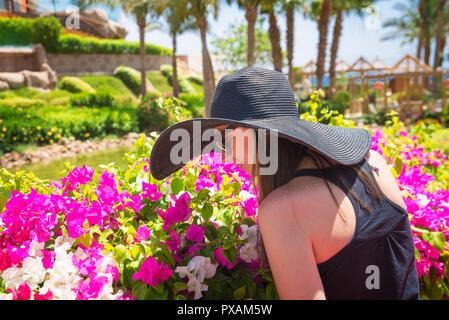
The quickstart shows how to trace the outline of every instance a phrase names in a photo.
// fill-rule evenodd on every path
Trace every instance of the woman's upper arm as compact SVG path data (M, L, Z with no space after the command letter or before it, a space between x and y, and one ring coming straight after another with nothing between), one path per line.
M292 207L280 197L273 195L275 197L268 197L264 200L259 209L259 224L265 248L276 286L280 299L325 299L324 291L319 273L317 267L311 241L307 235L301 228L296 218Z

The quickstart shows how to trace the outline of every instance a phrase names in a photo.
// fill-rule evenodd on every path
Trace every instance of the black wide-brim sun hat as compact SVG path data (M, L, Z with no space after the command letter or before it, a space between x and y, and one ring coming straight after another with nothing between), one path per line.
M204 147L208 145L211 141L202 141L202 133L207 129L218 127L226 124L241 127L272 130L277 131L278 136L303 145L331 160L342 165L353 165L363 161L370 149L372 140L371 135L367 130L359 128L348 128L307 121L300 119L294 94L286 76L279 72L260 68L248 67L232 74L223 76L217 85L211 105L211 117L191 119L174 124L162 132L153 147L150 158L150 172L155 179L162 180L183 167L186 163L174 164L170 159L170 151L180 141L171 141L170 136L173 130L181 128L188 131L190 139L190 160L203 153ZM195 120L201 123L201 130L193 130ZM193 141L200 142L201 148L193 148Z

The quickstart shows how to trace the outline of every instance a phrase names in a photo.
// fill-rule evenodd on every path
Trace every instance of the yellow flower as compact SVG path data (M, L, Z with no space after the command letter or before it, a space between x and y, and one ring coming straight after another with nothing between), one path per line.
M24 137L24 141L27 141L29 139L26 137Z
M52 134L52 132L50 131L47 133L50 137Z
M30 116L31 115L27 114L27 118L30 118Z
M54 127L52 128L51 129L52 133L53 132L57 131L57 129L58 128Z
M42 137L39 139L42 141L44 141L44 138Z
M62 129L59 129L60 134L62 131Z
M2 138L4 138L6 136L2 133L0 136Z
M26 130L22 127L21 130L24 131Z
M84 135L87 139L90 135L90 133L87 133Z
M34 140L37 141L38 139L39 138L35 137Z
M0 119L0 123L4 122L3 121L3 119Z
M7 130L6 127L3 127L2 130L4 132L8 131Z
M61 137L61 134L57 134L56 137L58 139L62 138Z
M53 144L54 141L51 139L50 140L50 144Z
M13 138L13 141L17 140L17 137L15 135Z
M36 128L37 130L41 130L41 126L37 126Z

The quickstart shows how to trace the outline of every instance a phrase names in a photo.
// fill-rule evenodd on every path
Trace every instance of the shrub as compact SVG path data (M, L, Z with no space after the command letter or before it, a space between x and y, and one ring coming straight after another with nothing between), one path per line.
M20 18L0 18L0 45L19 45L17 46L29 45L33 43L40 43L44 46L46 50L50 52L54 51L58 44L58 39L62 30L62 26L59 20L54 17L41 17L36 19Z
M182 106L181 102L175 98L170 98L154 97L154 93L145 96L138 108L137 115L139 123L139 127L140 131L157 131L166 129L169 126L175 123L192 117L192 112Z
M72 93L95 93L95 89L94 89L87 83L79 78L66 76L61 79L59 85L61 89L66 90Z
M95 53L100 54L140 54L140 42L132 42L121 39L100 39L92 37L84 37L72 34L65 34L60 36L56 48L50 52L70 54L76 53L85 54L91 54ZM165 55L172 56L172 50L164 47L153 44L145 44L145 53L153 55Z
M196 94L196 90L193 87L188 81L186 81L188 80L178 73L178 81L179 89L181 93L192 94ZM173 69L171 65L160 65L160 70L162 73L167 79L170 84L172 83L173 71Z
M114 100L112 96L109 92L103 91L93 93L82 93L75 95L70 98L70 103L72 106L76 106L97 107L95 106L104 107L112 107L114 104Z
M121 65L114 70L114 76L115 76L121 80L132 92L137 95L140 93L141 89L141 73L137 70L133 68Z
M195 75L194 74L187 76L187 80L188 80L194 83L199 85L203 85L203 77L199 75Z
M180 100L186 104L182 105L187 109L191 111L194 118L199 118L203 117L202 110L203 112L204 106L204 96L201 94L180 94Z

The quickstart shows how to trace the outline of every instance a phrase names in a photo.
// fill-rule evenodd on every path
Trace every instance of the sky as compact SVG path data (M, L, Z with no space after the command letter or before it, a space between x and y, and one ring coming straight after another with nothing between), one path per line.
M416 44L402 44L400 40L384 41L380 40L389 30L380 26L388 19L399 15L399 11L394 9L395 4L404 0L381 0L375 2L375 8L378 13L373 15L365 14L363 18L355 14L351 14L344 16L342 35L338 55L338 60L343 59L350 64L356 61L362 55L370 61L379 58L388 65L393 65L407 53L415 55ZM302 66L311 60L316 60L318 43L317 22L304 18L299 12L295 14L294 66ZM212 40L215 35L224 35L230 24L244 22L244 11L238 8L236 4L229 5L226 1L220 0L221 4L217 20L211 15L208 20L209 26L208 43ZM178 37L178 55L190 54L200 55L201 51L201 43L199 32L192 31ZM127 15L120 9L108 10L109 17L113 20L123 23L129 31L126 40L133 41L139 41L138 28L133 17ZM154 30L146 33L146 42L153 43L171 48L171 39L163 30ZM278 14L278 24L281 30L282 42L283 49L286 50L285 41L286 25L285 16ZM53 0L40 0L41 6L53 10ZM70 4L69 0L57 1L57 10L64 10L66 6ZM332 38L333 20L331 20L329 31L329 39L328 52L330 52L330 42ZM328 53L327 62L330 58Z

